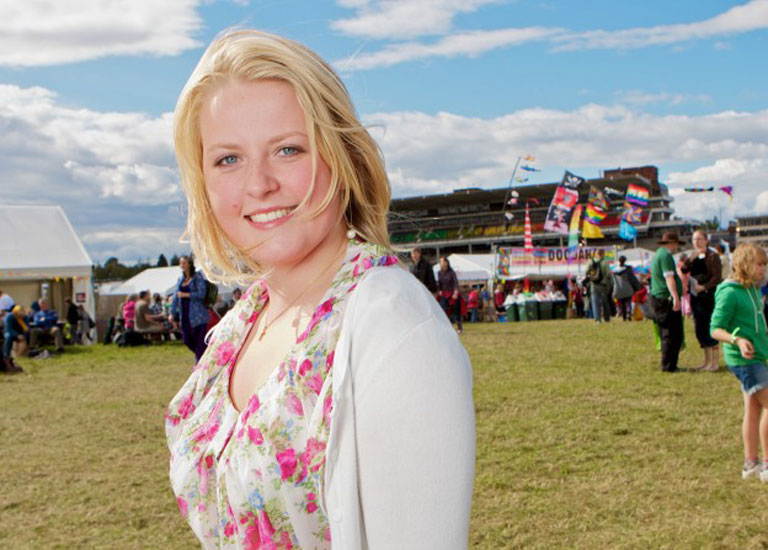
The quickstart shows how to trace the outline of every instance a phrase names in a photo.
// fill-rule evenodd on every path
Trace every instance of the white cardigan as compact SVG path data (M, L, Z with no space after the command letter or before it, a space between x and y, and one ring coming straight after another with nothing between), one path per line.
M454 330L432 295L411 274L397 267L377 267L366 273L349 299L336 349L333 370L333 404L325 473L325 508L329 516L333 550L382 549L467 549L475 454L475 428L470 361Z

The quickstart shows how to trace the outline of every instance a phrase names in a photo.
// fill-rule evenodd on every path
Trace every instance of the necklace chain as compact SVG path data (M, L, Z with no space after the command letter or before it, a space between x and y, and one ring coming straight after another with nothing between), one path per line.
M260 342L265 335L269 327L271 326L284 314L308 291L316 284L335 263L341 253L346 247L346 241L341 249L326 266L319 275L312 279L309 285L307 286L299 293L270 321L267 316L268 311L265 312L264 319L264 324L258 338Z

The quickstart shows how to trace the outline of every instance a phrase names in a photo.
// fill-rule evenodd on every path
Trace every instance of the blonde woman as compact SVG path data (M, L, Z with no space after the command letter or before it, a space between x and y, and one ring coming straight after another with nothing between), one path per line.
M724 344L724 354L728 368L740 381L744 399L744 414L742 430L744 446L744 464L741 476L745 479L758 475L763 482L768 482L768 357L768 337L760 290L765 281L768 258L764 249L752 244L742 244L737 247L732 256L731 276L718 286L715 295L715 306L711 321L711 336ZM758 442L760 442L763 453L762 467L758 458Z
M211 280L250 282L249 288L217 326L196 369L170 404L165 425L171 454L171 480L180 510L205 548L466 548L474 468L474 426L470 362L451 326L428 290L399 265L390 250L386 222L390 188L377 144L358 121L345 88L333 70L313 52L290 40L254 31L237 31L225 35L211 43L180 95L175 115L175 145L188 205L187 230L199 265Z

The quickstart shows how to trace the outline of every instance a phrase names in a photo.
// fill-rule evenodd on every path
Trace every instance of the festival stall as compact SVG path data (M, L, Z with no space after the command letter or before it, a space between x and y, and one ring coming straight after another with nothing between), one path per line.
M61 208L57 206L0 206L0 289L12 297L16 303L27 307L42 296L46 296L61 318L65 317L66 311L64 299L69 298L76 304L82 304L91 317L95 319L95 303L92 282L92 261Z
M487 284L489 280L493 279L495 256L494 254L451 254L448 258L452 268L455 272L460 284ZM439 262L433 266L436 279L440 268Z

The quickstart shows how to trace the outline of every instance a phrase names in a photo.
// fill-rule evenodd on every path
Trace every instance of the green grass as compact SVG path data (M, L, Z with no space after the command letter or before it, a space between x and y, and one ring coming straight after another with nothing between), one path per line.
M467 326L463 340L472 358L477 419L477 467L471 529L471 547L495 549L518 548L768 548L768 485L740 480L741 448L741 398L737 383L728 372L661 374L648 323L596 325L585 320ZM137 349L119 349L112 347L73 348L55 359L22 362L29 374L0 377L0 437L3 460L0 469L0 549L113 549L200 548L179 514L168 481L163 416L167 403L189 373L191 354L179 344ZM681 366L697 365L701 356L688 322L688 349L682 354Z

